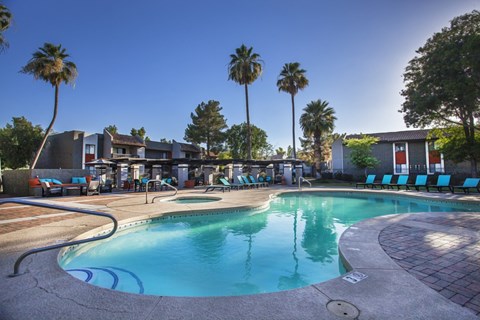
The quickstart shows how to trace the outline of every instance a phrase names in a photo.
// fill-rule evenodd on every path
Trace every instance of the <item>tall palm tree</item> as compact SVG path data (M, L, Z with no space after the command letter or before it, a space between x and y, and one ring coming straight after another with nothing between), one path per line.
M12 16L10 12L7 7L1 4L0 5L0 52L4 50L4 49L8 47L8 43L5 39L3 35L3 32L7 30L10 26L11 24Z
M66 84L72 83L78 75L76 65L72 62L65 59L70 56L64 52L67 51L59 45L57 46L50 43L45 43L44 46L34 53L33 56L25 66L21 69L21 73L32 74L35 79L39 79L49 83L55 88L54 110L53 117L46 131L41 144L36 154L30 169L34 169L43 148L56 119L58 108L59 87L62 82Z
M337 120L334 109L328 106L328 102L320 100L312 101L304 108L304 112L300 118L300 125L306 137L313 137L315 161L315 167L318 172L321 172L322 152L322 146L329 133L333 132L334 126L334 121Z
M295 108L294 97L298 92L299 90L303 90L307 85L308 87L309 82L305 75L306 70L300 68L300 63L296 62L291 63L286 63L283 67L278 79L277 84L279 91L290 93L291 97L292 109L292 126L293 148L293 158L296 159L295 132Z
M251 132L249 111L248 92L248 85L251 84L261 75L263 67L263 62L260 58L260 55L256 53L252 53L253 47L248 48L243 44L235 50L235 54L230 55L231 60L228 66L228 70L229 74L228 79L233 81L241 85L244 85L245 91L247 126L247 156L248 160L252 160L251 139Z

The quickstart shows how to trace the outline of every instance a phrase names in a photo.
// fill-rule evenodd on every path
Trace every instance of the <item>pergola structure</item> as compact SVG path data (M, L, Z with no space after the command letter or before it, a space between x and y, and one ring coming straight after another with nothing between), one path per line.
M172 159L150 159L146 158L126 157L118 157L109 159L111 161L117 163L115 164L123 163L131 165L145 165L146 167L156 165L177 165L182 164L199 166L204 165L215 165L213 166L222 165L232 164L255 165L266 166L272 164L280 164L289 163L293 165L299 165L304 163L304 161L297 159L286 159L264 160L256 160L234 159L194 159L190 158Z
M240 175L244 167L250 167L254 175L258 174L260 169L266 169L267 175L271 175L273 180L275 174L282 164L282 174L286 175L287 182L292 184L293 171L303 166L303 161L296 159L253 160L237 159L196 159L192 158L162 159L153 159L133 157L116 157L109 160L115 163L117 176L117 185L120 185L125 179L126 173L128 169L137 166L143 166L146 170L151 172L152 178L159 175L163 176L165 172L169 172L177 178L180 186L184 186L184 181L188 180L189 172L194 168L199 168L203 166L203 170L204 176L209 176L215 170L211 168L219 166L226 166L231 168L230 178L236 177L240 171ZM212 183L209 178L205 178L205 183ZM288 172L284 173L286 167Z

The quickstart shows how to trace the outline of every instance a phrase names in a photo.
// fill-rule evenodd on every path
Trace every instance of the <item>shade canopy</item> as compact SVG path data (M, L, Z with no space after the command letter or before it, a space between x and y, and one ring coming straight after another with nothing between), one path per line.
M100 159L96 159L89 162L86 162L85 165L95 166L99 165L108 166L115 164L116 163L103 158L98 158Z

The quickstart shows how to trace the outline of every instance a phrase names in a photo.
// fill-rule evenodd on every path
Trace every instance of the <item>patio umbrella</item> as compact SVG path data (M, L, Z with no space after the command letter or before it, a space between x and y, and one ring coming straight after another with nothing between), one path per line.
M98 158L100 159L96 159L89 162L86 162L85 165L100 165L109 166L115 163L104 158Z
M86 163L84 164L90 166L94 166L98 169L100 169L100 175L103 175L106 171L106 167L108 167L111 165L115 164L115 163L104 158L99 158ZM101 179L100 180L102 183Z

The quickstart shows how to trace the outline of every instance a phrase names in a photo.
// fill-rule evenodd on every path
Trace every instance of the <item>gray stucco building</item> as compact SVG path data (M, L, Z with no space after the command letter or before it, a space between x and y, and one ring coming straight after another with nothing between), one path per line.
M365 134L369 136L377 137L379 139L378 143L372 146L372 152L375 157L380 160L380 164L374 169L368 169L369 172L379 175L388 174L398 175L405 174L424 174L433 175L437 173L447 173L451 174L464 173L469 173L470 169L466 163L458 164L445 160L443 155L437 150L434 139L429 139L429 129L423 129L421 130L413 130L393 132L375 133ZM360 138L364 135L358 134L353 134L336 140L332 146L332 168L333 172L339 172L351 174L355 176L364 176L364 171L354 166L350 160L350 149L344 145L344 139Z

